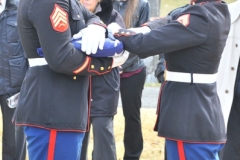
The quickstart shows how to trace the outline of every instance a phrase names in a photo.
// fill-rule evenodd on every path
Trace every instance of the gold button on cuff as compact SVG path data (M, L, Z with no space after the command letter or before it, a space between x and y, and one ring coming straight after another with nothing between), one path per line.
M110 66L107 68L110 69L112 67Z
M76 80L78 78L75 76L73 76L73 79Z
M91 69L94 69L95 68L94 65L91 65Z
M104 67L100 67L101 72L103 69L104 71Z

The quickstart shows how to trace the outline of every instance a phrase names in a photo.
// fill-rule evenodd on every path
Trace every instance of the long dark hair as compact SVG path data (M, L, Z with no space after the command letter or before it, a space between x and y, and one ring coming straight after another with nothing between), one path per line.
M124 22L125 22L126 28L130 28L131 26L131 24L133 16L134 13L138 4L138 0L128 0L127 4L128 3L125 13L125 14L123 18Z

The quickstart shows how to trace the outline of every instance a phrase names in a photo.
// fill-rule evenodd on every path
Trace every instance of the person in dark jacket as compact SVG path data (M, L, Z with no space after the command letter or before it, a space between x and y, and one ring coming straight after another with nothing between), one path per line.
M140 113L142 93L146 77L146 66L144 60L139 58L137 55L130 53L129 57L125 63L119 67L121 72L120 79L120 89L122 105L123 113L125 119L124 140L123 138L124 147L125 151L123 157L124 160L131 159L139 159L141 155L143 148L143 139L141 121ZM120 13L124 20L126 28L134 27L138 27L149 20L150 16L150 3L146 0L113 0L113 7Z
M116 154L116 150L115 143L113 122L114 116L117 112L118 100L119 99L120 81L119 68L113 68L109 73L99 76L92 76L92 97L90 115L90 121L92 126L94 143L93 147L92 156L92 160L117 160ZM89 10L96 15L99 16L103 23L107 25L113 22L115 22L123 28L125 28L124 22L122 18L119 13L115 10L113 8L112 0L103 0L99 2L99 0L81 0L80 2ZM86 132L84 137L82 150L81 155L81 160L87 160L87 151L89 140L90 132Z
M240 30L237 28L240 28L240 0L236 0L235 2L228 4L228 6L231 18L231 27L228 36L225 48L224 49L218 70L217 86L217 90L218 94L222 107L223 112L224 114L225 122L227 137L227 141L224 147L220 153L220 160L240 160L240 47L239 49L240 41Z
M125 53L117 57L107 58L95 58L87 55L96 53L98 48L102 50L105 40L105 34L106 30L105 26L98 17L91 13L76 0L71 0L67 1L63 0L44 0L38 1L26 0L22 0L19 4L18 14L19 34L25 54L29 61L30 67L24 79L20 92L17 109L16 108L14 120L16 124L24 126L24 131L27 137L29 160L44 159L59 159L76 160L80 158L81 148L84 133L88 128L89 112L90 91L89 80L89 75L100 75L108 73L115 67L122 64L127 57ZM71 42L72 38L79 38L82 37L82 45L81 50L76 49ZM38 55L37 48L42 48L45 57Z
M228 7L225 2L213 0L191 0L189 6L185 8L178 14L172 17L172 21L168 24L161 27L159 25L159 20L150 22L137 29L127 30L118 28L116 23L108 26L113 32L116 31L115 37L123 42L125 49L132 53L136 54L141 58L164 53L166 64L166 70L165 81L161 88L160 101L158 108L158 118L154 130L158 132L158 136L166 137L167 155L168 160L197 159L210 159L219 160L218 153L223 147L226 140L225 127L223 115L216 87L216 83L218 68L221 57L230 28L230 17ZM144 33L136 34L137 31Z
M24 53L18 33L17 24L17 7L18 1L12 0L0 0L0 104L1 108L3 125L2 144L2 160L25 160L25 154L26 156L25 147L25 138L22 127L15 126L11 120L14 114L15 108L10 108L7 104L6 99L15 94L20 90L25 74L28 68L28 60L24 57Z

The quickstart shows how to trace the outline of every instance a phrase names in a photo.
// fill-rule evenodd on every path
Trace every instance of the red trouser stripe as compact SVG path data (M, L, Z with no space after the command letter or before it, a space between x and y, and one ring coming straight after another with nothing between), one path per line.
M186 157L185 156L183 142L181 141L177 141L178 150L179 156L179 160L186 160Z
M56 140L57 131L55 130L50 130L49 142L48 151L48 155L47 160L54 160L54 152L55 148Z

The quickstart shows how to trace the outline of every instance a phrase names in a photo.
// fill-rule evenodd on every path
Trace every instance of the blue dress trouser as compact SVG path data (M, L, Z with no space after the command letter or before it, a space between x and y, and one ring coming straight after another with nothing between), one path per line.
M79 132L70 132L64 131L50 130L41 128L25 126L24 131L27 137L28 146L28 150L29 160L78 160L80 159L80 155L82 143L84 136L85 133Z
M167 159L170 160L219 160L218 152L223 148L224 144L215 144L197 143L187 143L182 141L166 140L167 154Z

